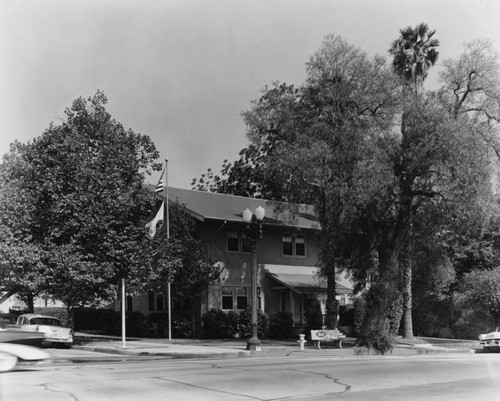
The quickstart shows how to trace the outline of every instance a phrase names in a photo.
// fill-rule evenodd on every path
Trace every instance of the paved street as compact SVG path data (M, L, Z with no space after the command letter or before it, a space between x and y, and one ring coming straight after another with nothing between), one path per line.
M82 358L79 363L62 360L44 364L20 367L14 371L0 375L0 401L11 401L35 399L84 401L91 400L233 400L427 400L496 400L500 391L500 354L446 354L407 356L368 356L348 358L310 357L239 358L227 359L163 359L156 357L136 357L128 359L123 356L89 353L88 358Z

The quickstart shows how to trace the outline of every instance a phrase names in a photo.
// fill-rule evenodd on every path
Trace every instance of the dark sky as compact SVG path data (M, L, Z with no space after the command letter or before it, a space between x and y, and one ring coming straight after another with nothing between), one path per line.
M389 0L28 0L2 0L0 4L0 154L6 153L14 139L26 142L41 134L52 122L57 123L75 98L92 96L99 88L108 96L108 111L126 127L151 137L160 151L162 159L169 158L169 185L190 189L191 178L197 177L209 167L219 170L224 159L235 160L240 149L246 145L245 128L240 115L259 94L261 89L275 80L300 85L305 77L305 64L327 34L335 33L372 55L379 54L387 56L387 50L401 28L423 22L428 23L441 43L441 60L458 57L464 42L479 38L491 38L500 52L500 0L429 0L411 1ZM428 80L428 85L436 85L439 67L435 67ZM156 182L159 177L151 177L149 182Z

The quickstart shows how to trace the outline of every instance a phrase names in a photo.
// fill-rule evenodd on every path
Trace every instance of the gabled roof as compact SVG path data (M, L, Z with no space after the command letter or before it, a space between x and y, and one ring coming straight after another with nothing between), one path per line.
M253 213L258 206L262 206L266 211L264 220L264 224L309 229L319 229L319 223L315 215L313 207L308 205L294 205L280 202L230 195L168 187L168 197L170 201L177 202L184 205L194 217L202 221L207 219L212 220L220 220L230 222L243 222L242 212L248 207ZM161 199L165 200L165 195L161 192L159 195ZM294 208L297 212L290 212Z

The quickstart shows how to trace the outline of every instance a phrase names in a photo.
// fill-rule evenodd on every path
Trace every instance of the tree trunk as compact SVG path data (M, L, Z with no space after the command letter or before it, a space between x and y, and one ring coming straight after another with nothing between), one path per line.
M329 329L333 330L337 328L338 316L338 303L336 299L336 282L335 277L336 267L334 262L332 266L328 269L327 284L327 290L326 313L326 319L325 324Z
M27 303L28 313L34 313L34 296L32 293L28 293L27 296Z
M75 329L74 324L74 309L72 306L68 305L67 308L68 321L67 322L67 327L74 329Z

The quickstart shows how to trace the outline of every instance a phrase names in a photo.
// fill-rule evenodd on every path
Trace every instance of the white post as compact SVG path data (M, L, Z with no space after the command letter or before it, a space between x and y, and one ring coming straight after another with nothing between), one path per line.
M168 338L170 342L171 340L171 331L172 333L171 326L171 284L169 280L168 285L168 324Z
M126 348L126 335L125 316L125 311L126 307L125 300L125 278L122 278L122 298L122 326L122 348Z
M168 159L165 159L165 165L163 182L164 186L166 200L165 203L164 216L164 220L166 224L167 234L167 241L170 237L169 211L169 206L168 183ZM167 284L168 292L167 298L168 314L168 338L171 342L171 331L172 333L171 326L171 284L169 280Z

